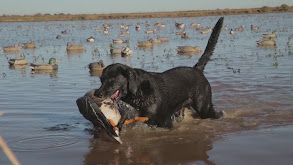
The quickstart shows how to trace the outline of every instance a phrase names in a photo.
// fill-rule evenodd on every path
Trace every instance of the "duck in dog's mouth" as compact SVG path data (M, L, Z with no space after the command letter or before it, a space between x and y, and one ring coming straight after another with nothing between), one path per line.
M112 94L111 99L112 99L116 101L118 101L120 98L121 94L119 93L121 93L120 90L117 90Z

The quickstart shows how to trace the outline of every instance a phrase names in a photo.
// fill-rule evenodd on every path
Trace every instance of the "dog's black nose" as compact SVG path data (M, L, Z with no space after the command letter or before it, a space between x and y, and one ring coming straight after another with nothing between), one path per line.
M94 94L96 97L102 98L102 92L101 92L97 89Z

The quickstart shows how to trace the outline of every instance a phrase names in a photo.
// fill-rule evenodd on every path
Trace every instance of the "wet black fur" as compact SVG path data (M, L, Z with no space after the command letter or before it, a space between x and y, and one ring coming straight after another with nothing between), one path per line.
M121 91L119 99L120 99L138 109L141 117L149 117L148 124L161 127L172 128L172 116L177 113L183 108L187 107L196 111L201 118L212 118L216 119L222 116L223 112L218 112L213 108L212 99L211 87L203 72L205 66L210 59L210 57L213 53L220 33L223 22L223 17L218 20L218 21L213 30L204 53L194 67L176 67L161 73L149 72L140 69L134 68L118 63L110 65L104 69L101 78L101 87L95 91L95 96L102 97L110 97L118 89Z

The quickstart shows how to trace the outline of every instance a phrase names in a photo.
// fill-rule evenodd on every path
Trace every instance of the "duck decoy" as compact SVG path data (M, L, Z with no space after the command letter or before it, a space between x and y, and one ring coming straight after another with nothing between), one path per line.
M175 22L175 26L179 29L183 29L185 25L183 24L185 23L181 23Z
M113 39L113 43L119 44L126 43L130 43L130 41L129 40L117 39Z
M115 48L114 44L110 44L110 53L113 54L121 54L122 48L123 47Z
M251 30L258 30L259 28L260 27L251 25Z
M45 70L50 71L56 70L58 69L58 65L56 63L61 61L54 58L50 58L48 63L31 63L30 65L30 69L31 67L32 71L41 71Z
M190 37L188 36L187 33L184 32L181 36L181 38L186 39Z
M106 67L101 59L100 61L91 63L88 65L88 67L91 72L96 71L101 71Z
M137 43L137 46L140 47L152 47L153 46L153 42L150 40L146 41L141 41Z
M170 37L163 37L157 36L157 39L161 41L162 42L168 42L170 39Z
M148 30L144 32L147 34L151 34L156 32L156 29L152 29L154 30Z
M240 31L240 32L244 31L244 26L242 25L243 26L233 29L236 31Z
M233 29L230 30L230 31L231 36L232 35L233 35L237 32L233 31Z
M22 48L27 49L32 49L36 48L34 41L33 41L29 43L24 43L22 44Z
M81 45L73 45L69 42L68 41L66 50L69 51L83 51L85 47Z
M57 35L56 38L57 39L61 39L62 38L61 35Z
M229 27L225 26L220 29L222 30L228 30L228 28Z
M270 38L257 41L256 42L259 47L275 47L276 45L276 39L272 37L270 37Z
M86 41L89 42L94 42L95 38L94 40L94 37L90 36L92 37L87 38Z
M200 47L198 46L193 47L191 46L178 46L177 49L176 49L179 54L197 54L201 52L202 51Z
M198 27L200 24L201 23L193 22L195 23L191 23L190 26L194 27Z
M7 47L3 47L4 52L17 51L19 51L18 44L14 44L14 46Z
M28 61L25 57L23 53L21 53L20 58L13 58L9 59L8 64L9 62L10 66L17 65L27 65L28 63Z
M270 34L263 34L263 38L269 38L267 39L272 38L277 38L276 33L277 35L277 31L274 31Z
M121 51L121 55L124 56L129 56L133 54L133 52L130 48L128 44L127 46L122 48Z

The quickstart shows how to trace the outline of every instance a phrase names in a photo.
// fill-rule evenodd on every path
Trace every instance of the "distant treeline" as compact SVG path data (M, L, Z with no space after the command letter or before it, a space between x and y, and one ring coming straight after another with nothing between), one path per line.
M0 22L30 22L53 21L67 21L90 20L96 20L119 19L125 19L148 18L156 18L175 17L173 18L180 17L198 17L205 16L228 15L252 14L274 13L293 12L293 6L289 6L285 4L277 7L272 7L264 6L260 8L240 9L228 9L206 10L196 10L186 11L164 12L157 12L135 13L122 13L100 14L80 14L74 15L61 13L52 15L50 14L43 14L39 13L32 15L4 15L0 16Z

